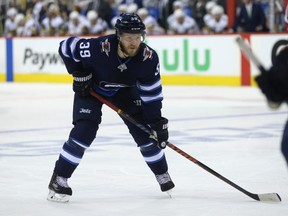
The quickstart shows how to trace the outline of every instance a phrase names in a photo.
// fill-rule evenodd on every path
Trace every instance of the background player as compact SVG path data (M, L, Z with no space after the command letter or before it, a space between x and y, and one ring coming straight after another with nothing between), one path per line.
M287 103L288 101L288 46L288 41L282 40L275 44L272 50L272 67L265 73L261 73L261 75L257 76L255 79L259 87L266 97L270 108L275 109L279 108L282 103ZM285 158L288 166L288 121L286 121L282 138L281 145L281 151Z

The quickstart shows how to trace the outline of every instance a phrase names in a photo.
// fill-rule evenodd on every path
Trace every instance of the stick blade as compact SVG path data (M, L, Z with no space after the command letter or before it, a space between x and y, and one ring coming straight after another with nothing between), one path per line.
M281 202L281 197L276 193L268 193L264 194L258 194L259 200L259 201L270 202Z

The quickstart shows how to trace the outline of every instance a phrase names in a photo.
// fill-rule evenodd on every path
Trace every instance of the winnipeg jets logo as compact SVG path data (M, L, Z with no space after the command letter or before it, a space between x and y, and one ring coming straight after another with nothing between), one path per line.
M104 42L101 42L101 52L105 52L108 57L109 57L110 47L110 41L109 43L107 38Z
M147 60L149 57L151 60L152 56L152 51L147 47L146 47L143 52L143 57L144 57L143 61Z
M80 109L79 113L83 113L90 114L91 112L91 110L90 109L80 108Z

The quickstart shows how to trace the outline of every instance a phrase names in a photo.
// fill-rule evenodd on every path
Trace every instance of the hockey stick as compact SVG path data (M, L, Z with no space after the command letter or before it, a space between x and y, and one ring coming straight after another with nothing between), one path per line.
M252 51L250 47L245 43L241 37L237 37L239 38L236 38L236 42L239 46L239 47L246 57L252 61L259 70L260 71L262 75L269 72L265 69L263 65L260 61ZM272 109L276 109L280 107L281 103L273 102L269 100L267 100L267 102L268 106ZM275 59L276 54L275 53L275 56L272 55L272 62L274 57ZM276 52L276 50L273 50L273 52ZM273 48L275 49L275 44ZM283 42L284 41L280 42L283 43ZM276 45L278 46L277 43ZM286 43L287 45L287 42Z
M260 61L252 51L250 47L245 43L241 37L237 37L239 38L236 38L236 42L239 46L242 51L247 58L251 60L260 71L261 73L265 73L267 72L263 65L262 65Z
M256 194L249 192L231 181L226 178L210 168L179 148L177 147L173 144L169 142L167 146L186 158L196 164L202 168L230 185L248 196L255 200L260 201L268 201L279 202L281 201L281 197L276 193ZM91 89L90 94L93 96L116 112L121 116L142 130L153 137L154 136L151 131L151 130L146 127L138 122L133 118L122 110L107 100L105 99L97 93Z

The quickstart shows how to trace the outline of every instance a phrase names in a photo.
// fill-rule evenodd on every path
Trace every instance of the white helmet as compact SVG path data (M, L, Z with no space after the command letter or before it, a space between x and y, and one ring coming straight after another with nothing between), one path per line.
M25 19L25 16L21 13L20 13L16 15L15 18L15 22L18 26L20 22Z
M11 18L15 17L18 12L16 8L13 7L8 9L6 14L8 18L9 17Z
M139 10L138 8L137 14L140 16L147 16L148 14L148 10L145 8L140 8Z
M173 2L173 8L183 8L183 4L182 1L178 0L177 0Z
M90 21L98 18L98 13L96 11L92 10L88 11L87 15L87 19L90 20Z
M118 9L119 13L125 13L127 10L127 5L125 4L120 4L118 7ZM119 14L119 15L120 15L121 14Z
M71 20L80 18L79 17L79 12L75 11L72 11L69 16L70 21Z
M129 5L128 6L126 10L127 13L136 13L138 8L138 5L135 3L133 3Z
M181 9L176 9L173 13L174 17L177 18L184 17L185 16L185 12Z
M213 15L222 15L224 12L224 10L222 6L216 5L212 8L211 13Z
M205 7L206 11L208 11L212 9L216 4L214 1L210 1L206 3Z

